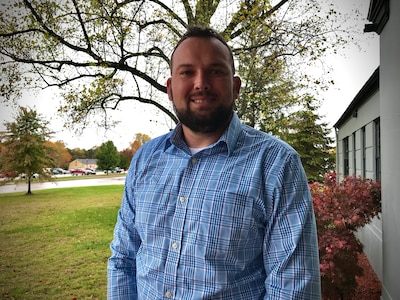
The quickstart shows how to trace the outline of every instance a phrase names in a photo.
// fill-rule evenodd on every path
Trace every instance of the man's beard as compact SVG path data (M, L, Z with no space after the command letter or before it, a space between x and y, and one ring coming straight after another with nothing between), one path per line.
M229 122L232 116L233 112L233 101L232 105L226 106L221 105L214 110L210 112L206 115L200 115L195 112L191 110L189 106L183 109L178 110L173 102L174 110L180 122L194 132L199 133L207 134L216 132L223 128L225 128Z

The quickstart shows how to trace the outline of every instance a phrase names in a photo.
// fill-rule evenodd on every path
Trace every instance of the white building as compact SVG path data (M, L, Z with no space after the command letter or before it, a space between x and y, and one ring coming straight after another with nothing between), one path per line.
M350 174L381 180L382 186L382 209L381 220L376 220L359 233L359 237L365 246L364 250L371 264L382 283L382 300L393 300L400 299L400 282L398 274L400 267L400 171L400 161L398 153L400 148L400 36L400 0L371 0L368 18L372 23L365 26L365 31L375 31L380 37L380 66L365 84L335 125L337 132L337 172L341 177Z
M355 175L376 180L381 180L381 157L380 108L379 85L379 67L372 75L361 89L335 125L336 130L337 150L337 173L340 180L349 175ZM370 263L381 281L383 280L382 263L382 220L377 218L357 234L364 246L364 253L368 256Z

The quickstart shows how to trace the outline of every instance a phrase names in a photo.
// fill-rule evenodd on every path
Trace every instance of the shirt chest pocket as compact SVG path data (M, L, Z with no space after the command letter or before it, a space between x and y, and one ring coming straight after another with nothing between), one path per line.
M189 222L193 223L192 229L196 228L195 235L191 237L196 240L196 244L201 245L208 245L208 251L213 252L213 249L220 254L229 251L236 251L236 249L242 249L255 242L259 242L263 237L263 226L262 213L254 198L239 194L228 192L225 193L217 191L212 194L208 193L209 197L205 197L201 200L196 198L194 201L200 201L201 205L195 206L190 214Z

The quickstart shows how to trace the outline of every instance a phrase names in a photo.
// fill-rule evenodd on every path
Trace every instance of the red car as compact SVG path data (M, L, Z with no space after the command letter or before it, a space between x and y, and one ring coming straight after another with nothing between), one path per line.
M78 169L71 169L70 172L72 175L77 175L75 176L82 175L88 175L88 172L84 169L80 168L76 168Z

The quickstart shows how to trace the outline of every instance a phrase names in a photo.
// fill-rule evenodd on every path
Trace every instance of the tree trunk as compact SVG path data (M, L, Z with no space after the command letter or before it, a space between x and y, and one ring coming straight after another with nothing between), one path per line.
M32 194L31 189L31 178L28 178L28 190L26 194L29 195L31 195Z

